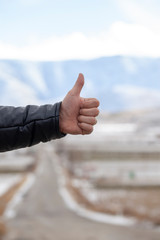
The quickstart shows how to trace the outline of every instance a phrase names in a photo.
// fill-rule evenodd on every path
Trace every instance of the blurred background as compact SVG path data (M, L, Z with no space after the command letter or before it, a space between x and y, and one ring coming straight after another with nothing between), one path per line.
M89 240L110 239L119 240L138 239L153 240L160 239L160 121L160 2L156 0L70 0L66 1L62 0L0 0L0 105L24 106L30 104L39 104L54 103L61 100L72 87L79 73L84 73L85 83L82 93L82 97L97 97L100 101L100 114L94 133L89 136L68 136L63 139L25 149L0 154L0 239L8 240L29 239Z

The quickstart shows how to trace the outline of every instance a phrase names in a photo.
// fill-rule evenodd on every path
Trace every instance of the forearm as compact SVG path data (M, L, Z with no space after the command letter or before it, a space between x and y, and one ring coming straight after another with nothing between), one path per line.
M59 130L59 115L60 103L57 103L53 105L48 105L38 106L30 105L26 107L0 107L0 152L31 146L36 144L40 142L46 142L55 139L60 138L64 136Z

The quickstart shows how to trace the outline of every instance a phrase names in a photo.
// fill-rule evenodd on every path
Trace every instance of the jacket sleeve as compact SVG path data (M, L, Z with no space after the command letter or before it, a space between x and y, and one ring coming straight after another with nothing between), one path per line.
M45 142L65 136L66 135L59 131L59 111L61 102L53 105L43 105L41 106L29 105L25 107L0 106L0 152L2 152L20 148L27 147L34 145L40 142Z

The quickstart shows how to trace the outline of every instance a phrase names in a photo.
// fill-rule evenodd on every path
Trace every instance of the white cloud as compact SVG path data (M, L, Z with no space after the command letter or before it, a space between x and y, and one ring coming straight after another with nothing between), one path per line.
M30 45L23 47L17 47L10 45L0 43L0 59L14 59L37 60L55 60L78 59L87 59L105 56L122 55L137 56L160 57L160 49L159 45L160 39L160 32L155 31L142 25L134 24L129 24L122 22L116 22L112 24L108 32L102 33L97 36L86 36L81 33L74 33L60 37L55 36L44 41L40 43Z
M140 0L142 1L136 0L129 0L131 1L125 0L117 0L117 2L124 13L128 18L128 19L133 21L134 23L143 25L148 27L149 26L153 28L159 27L160 22L159 11L156 10L159 8L159 4L157 0L151 0L153 1L147 0Z

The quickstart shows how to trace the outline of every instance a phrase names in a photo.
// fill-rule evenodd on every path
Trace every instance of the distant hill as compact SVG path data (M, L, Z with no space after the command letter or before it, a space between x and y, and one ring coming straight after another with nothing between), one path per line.
M105 57L97 59L84 61L82 60L78 60L54 62L35 62L11 60L0 60L0 105L16 105L37 104L50 103L62 100L66 93L73 85L80 71L85 75L85 86L82 93L83 96L96 97L101 101L101 109L108 111L119 111L131 108L138 108L155 107L160 106L160 59L114 56L116 57Z

